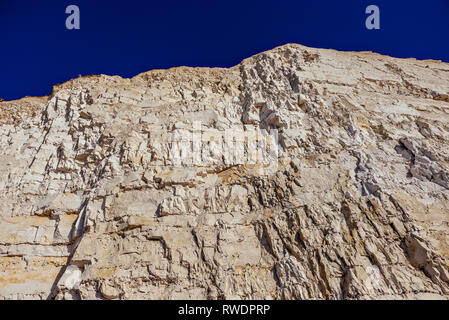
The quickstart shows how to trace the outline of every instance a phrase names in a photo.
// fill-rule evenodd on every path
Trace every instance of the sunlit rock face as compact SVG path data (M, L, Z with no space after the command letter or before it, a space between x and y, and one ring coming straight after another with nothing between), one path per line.
M79 78L55 87L51 96L0 102L0 299L414 299L449 298L449 63L392 58L371 53L348 53L289 44L254 56L229 69L181 68L150 71L129 79L101 75Z

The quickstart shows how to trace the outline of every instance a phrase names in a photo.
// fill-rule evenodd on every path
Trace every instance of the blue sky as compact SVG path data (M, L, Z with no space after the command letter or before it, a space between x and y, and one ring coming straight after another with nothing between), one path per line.
M449 62L449 0L406 1L402 0L333 0L255 1L251 0L201 1L152 1L58 0L46 1L0 0L0 98L7 100L16 99L26 96L39 96L49 94L53 85L64 82L79 75L100 74L117 75L129 77L148 70L184 65L192 66L229 67L237 64L243 59L259 52L287 43L299 43L307 46L352 51L368 50L397 57L413 57L421 59L436 59ZM372 3L380 8L381 30L367 30L365 26L365 8ZM80 7L81 30L66 30L66 7L73 4Z

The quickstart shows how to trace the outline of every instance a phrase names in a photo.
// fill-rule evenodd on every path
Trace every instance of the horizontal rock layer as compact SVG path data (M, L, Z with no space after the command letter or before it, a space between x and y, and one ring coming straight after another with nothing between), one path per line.
M449 63L392 58L367 52L353 53L309 48L292 43L252 57L232 68L180 68L150 71L129 79L101 75L79 78L54 87L51 96L0 102L0 299L416 299L449 298ZM271 145L251 161L250 143ZM232 160L223 153L223 146L231 144Z

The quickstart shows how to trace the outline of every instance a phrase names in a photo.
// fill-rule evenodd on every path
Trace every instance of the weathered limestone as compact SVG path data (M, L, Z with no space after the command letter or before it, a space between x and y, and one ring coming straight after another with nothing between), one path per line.
M101 75L81 78L56 86L49 97L0 102L0 299L408 299L449 298L449 64L431 60L397 59L366 52L348 53L289 44L249 58L231 69L185 68L150 71L129 79ZM233 156L249 155L250 133L258 129L266 139L278 133L276 158L269 163L232 163L220 153L220 140L239 130L247 135ZM207 142L196 146L195 136L208 137ZM234 146L233 138L223 143ZM254 154L257 160L265 154Z

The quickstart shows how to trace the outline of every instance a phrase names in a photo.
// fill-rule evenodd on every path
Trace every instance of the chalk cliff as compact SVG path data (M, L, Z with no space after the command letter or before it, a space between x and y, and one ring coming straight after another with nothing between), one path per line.
M437 61L393 58L367 52L340 52L289 44L254 56L231 68L178 68L148 71L130 79L106 75L83 77L55 86L50 96L0 102L0 299L402 299L449 298L449 64Z

